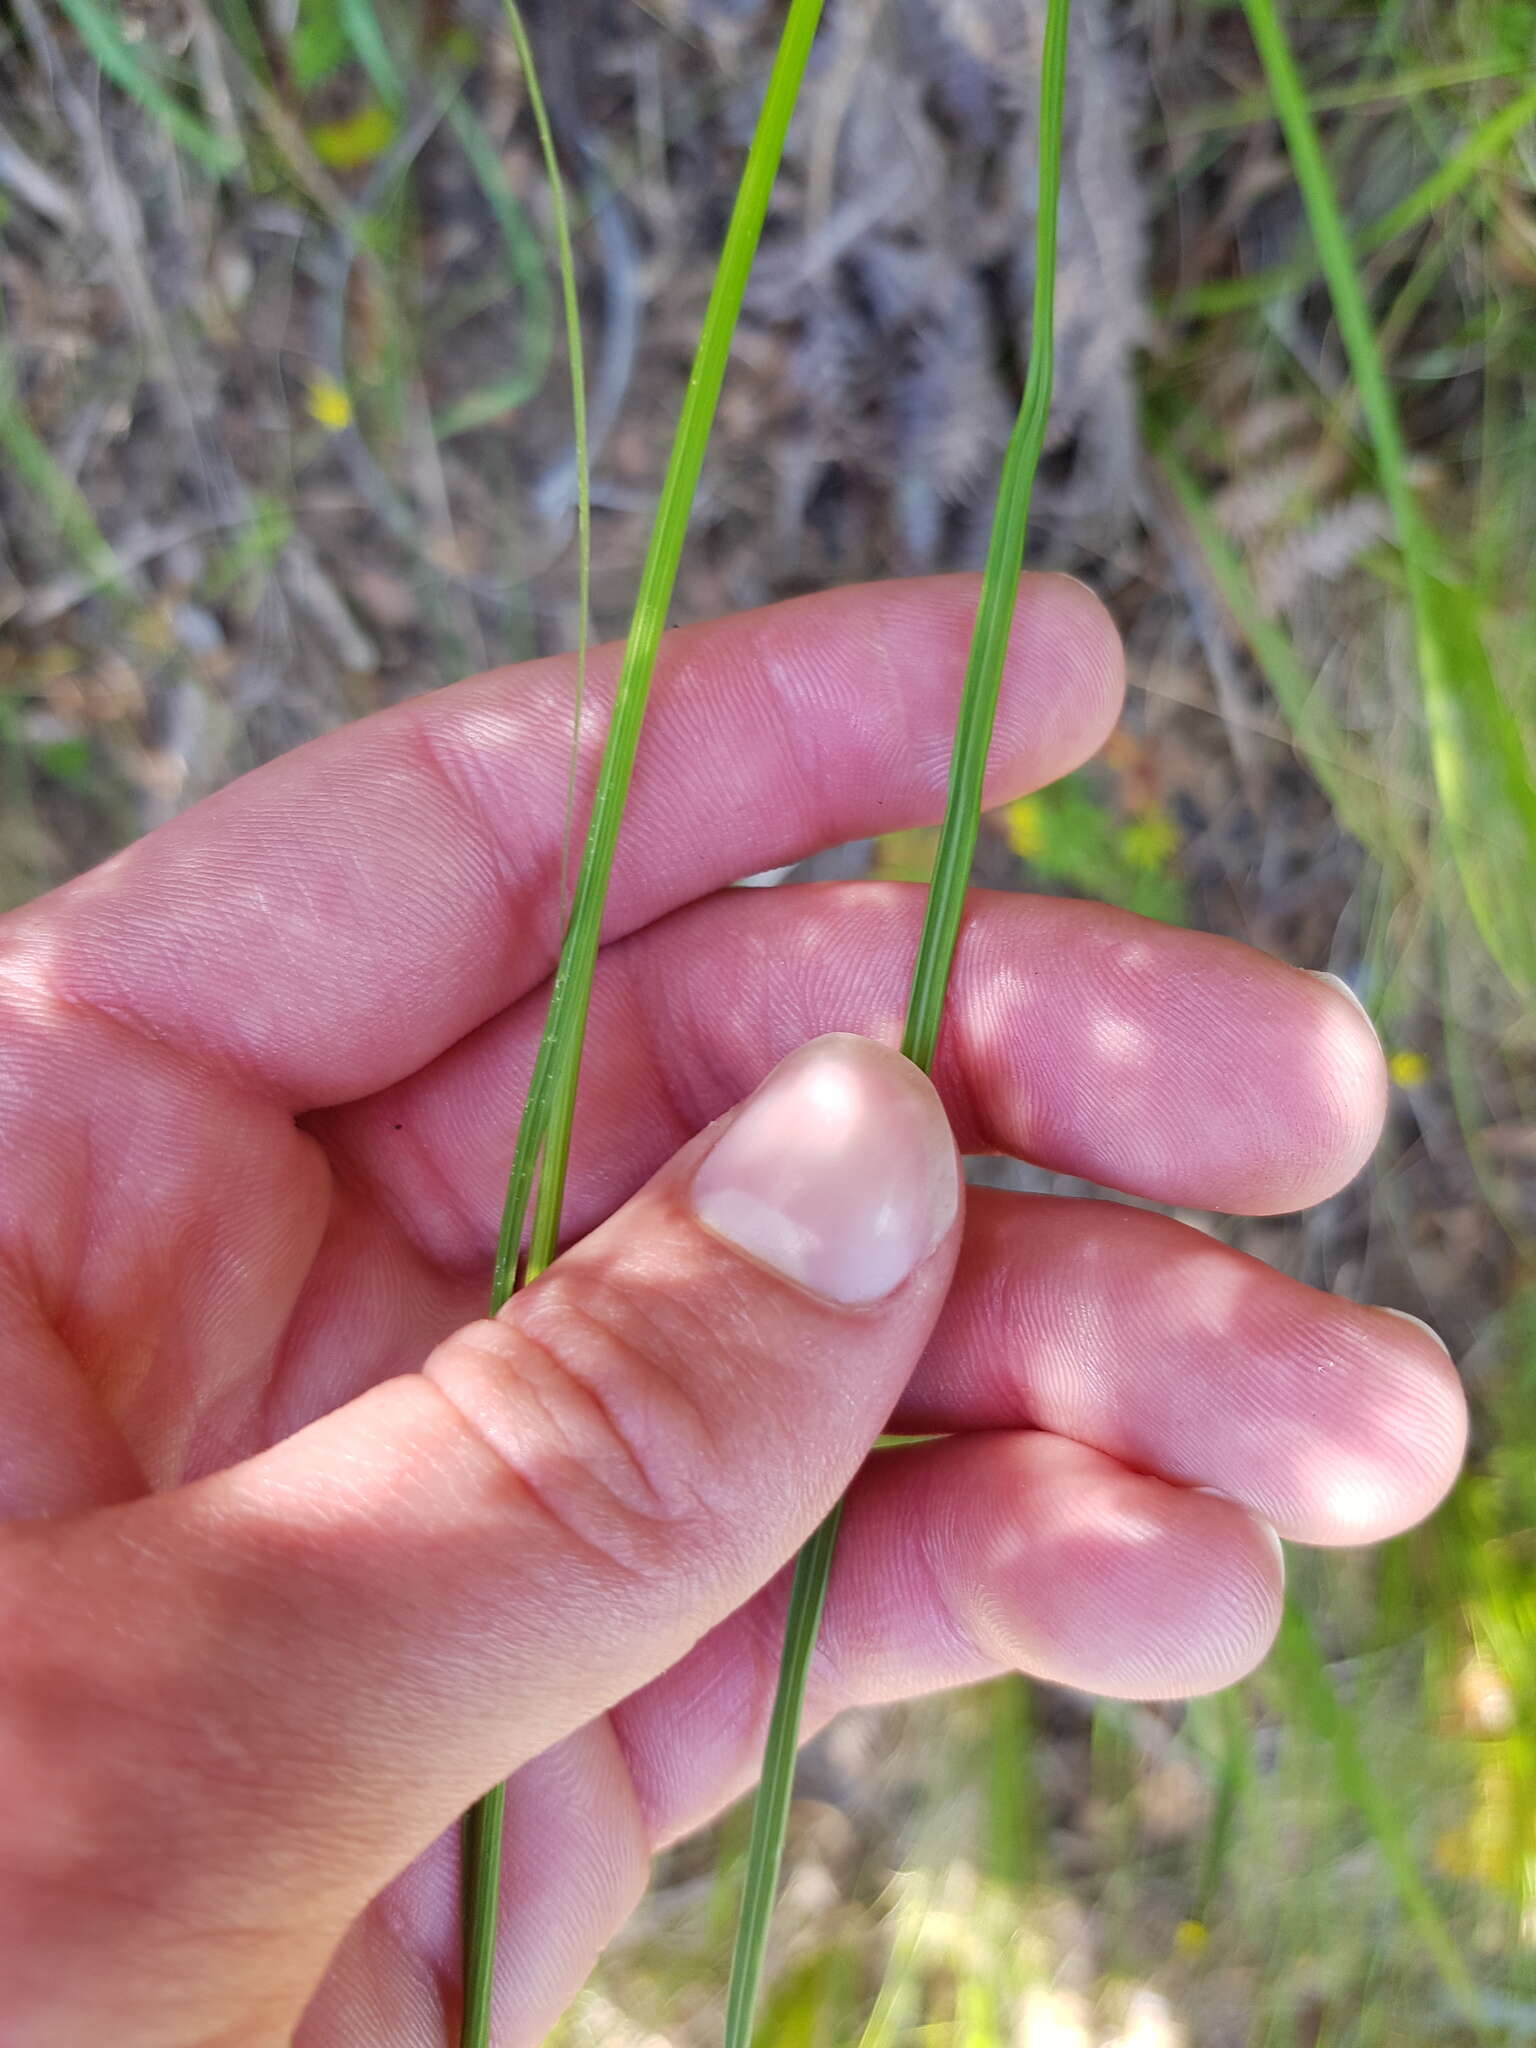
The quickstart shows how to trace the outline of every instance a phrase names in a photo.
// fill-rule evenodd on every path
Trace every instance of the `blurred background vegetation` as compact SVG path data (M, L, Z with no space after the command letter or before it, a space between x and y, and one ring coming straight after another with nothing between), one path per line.
M980 865L989 882L1092 896L1233 935L1350 981L1379 1025L1395 1084L1385 1144L1359 1183L1304 1218L1195 1221L1307 1280L1428 1317L1462 1363L1477 1417L1468 1475L1430 1527L1363 1557L1294 1554L1282 1642L1252 1683L1188 1708L1108 1705L1018 1682L842 1722L807 1755L761 2038L773 2046L1301 2048L1536 2039L1536 655L1536 0L1296 0L1286 15L1368 318L1347 354L1246 10L1221 0L1077 0L1054 415L1032 549L1102 591L1127 635L1132 697L1122 732L1093 767L990 821ZM0 41L0 903L59 881L256 761L376 705L575 638L574 466L543 175L512 46L493 0L11 0ZM832 0L742 328L678 596L697 617L848 578L976 564L1025 349L1036 0ZM593 427L596 626L622 626L732 180L777 24L767 0L552 0L528 14L576 213ZM646 1905L560 2032L571 2045L713 2042L745 1826L739 1813L665 1860ZM911 833L839 854L839 869L922 875L929 841ZM1402 448L1383 447L1360 349L1401 416Z

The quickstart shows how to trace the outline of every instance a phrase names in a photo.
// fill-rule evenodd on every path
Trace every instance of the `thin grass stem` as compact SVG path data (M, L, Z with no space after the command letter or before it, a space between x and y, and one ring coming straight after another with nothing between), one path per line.
M523 70L548 182L566 335L576 473L578 584L578 608L573 736L562 847L560 897L565 911L575 804L590 627L591 533L590 471L585 366L569 210L553 134L527 31L517 0L504 0L508 24Z
M823 1L791 0L719 259L643 565L597 780L587 834L538 1054L521 1121L499 1237L491 1301L494 1315L518 1284L535 1278L553 1258L558 1240L578 1075L606 895L657 655L738 316ZM465 2001L460 2048L488 2048L504 1796L494 1794L479 1803L466 1829L465 1936ZM533 1211L528 1254L519 1269L519 1252L530 1207Z
M561 895L564 900L574 806L589 635L591 530L585 370L574 255L563 179L531 44L516 0L504 0L509 30L519 58L548 181L565 320L571 408L577 467L578 617L572 746L562 856ZM464 1879L464 1995L463 2038L468 2042L489 2037L499 1903L499 1880L505 1824L505 1786L497 1785L478 1802L465 1818L462 1848ZM542 1145L519 1149L506 1206L517 1219L510 1243L504 1217L493 1273L490 1313L494 1314L513 1291L521 1215L542 1155ZM547 1062L541 1056L527 1095L536 1130L548 1104Z
M1035 266L1030 349L1021 404L1005 455L960 704L944 814L911 985L902 1051L927 1072L933 1064L979 826L984 777L1023 558L1031 493L1049 416L1053 369L1055 265L1063 135L1069 0L1049 0L1041 62ZM784 1650L767 1735L763 1775L755 1799L742 1908L733 1955L724 2038L725 2048L750 2048L771 1906L781 1864L807 1674L828 1586L839 1510L833 1510L797 1557L792 1581Z
M753 1805L744 1884L735 1939L724 2038L728 2048L749 2042L784 1844L798 1747L801 1705L825 1603L833 1551L842 1510L839 1503L823 1521L798 1555L792 1582L774 1704L757 1795Z

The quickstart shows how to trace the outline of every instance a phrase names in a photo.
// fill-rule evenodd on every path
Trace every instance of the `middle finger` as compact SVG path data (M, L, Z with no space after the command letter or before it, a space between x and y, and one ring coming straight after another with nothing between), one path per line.
M1318 1292L1176 1220L1119 1204L972 1189L958 1269L942 1315L892 1423L901 1433L956 1433L1026 1427L1062 1435L1174 1484L1213 1489L1267 1520L1284 1537L1314 1545L1381 1541L1427 1516L1456 1478L1466 1437L1465 1404L1455 1369L1439 1340L1408 1319Z
M1335 1191L1362 1165L1378 1134L1386 1092L1383 1060L1369 1022L1336 987L1228 940L1160 925L1095 904L977 892L962 935L935 1076L963 1150L1002 1152L1153 1200L1249 1214L1298 1209ZM698 1130L745 1096L792 1048L832 1029L896 1039L924 902L917 888L853 884L721 893L606 949L599 964L575 1133L566 1228L578 1236L610 1212ZM403 1084L310 1122L433 1262L456 1273L482 1272L494 1240L518 1116L542 1021L543 995L515 1005Z

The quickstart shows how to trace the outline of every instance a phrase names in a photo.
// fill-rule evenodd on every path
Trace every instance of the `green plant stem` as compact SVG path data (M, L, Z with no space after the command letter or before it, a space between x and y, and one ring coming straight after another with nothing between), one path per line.
M578 585L577 677L573 711L572 769L567 796L565 847L562 857L562 896L572 820L589 636L591 527L585 372L574 255L563 179L531 44L516 0L504 0L508 26L518 55L539 140L549 189L566 332L571 405L577 465ZM505 1786L497 1785L476 1804L465 1818L462 1848L464 1872L464 1998L462 2038L467 2042L489 2039L505 1814ZM513 1290L508 1251L500 1245L493 1273L491 1313L495 1313ZM541 1070L528 1094L539 1118L548 1099ZM530 1184L541 1154L535 1149L523 1164Z
M1055 260L1062 151L1069 0L1049 0L1041 65L1035 267L1030 348L1022 400L1003 463L952 753L947 799L912 979L902 1051L927 1072L933 1062L978 831L985 769L1022 564L1031 492L1049 416L1053 366ZM835 1510L799 1553L792 1580L785 1643L766 1742L763 1774L755 1799L742 1909L733 1953L724 2048L749 2048L772 1903L781 1863L807 1675L829 1579L839 1510Z
M728 2048L749 2042L782 1855L792 1791L805 1686L825 1604L833 1552L842 1509L838 1503L798 1554L792 1581L774 1703L757 1794L753 1805L745 1878L734 1945L724 2036Z
M978 835L985 770L1022 565L1032 489L1048 422L1053 377L1054 295L1069 0L1049 0L1040 85L1038 190L1030 345L1021 404L1004 457L954 740L946 801L909 996L902 1052L926 1071L931 1068Z
M577 1081L606 895L653 672L734 332L804 70L822 9L822 0L791 0L722 248L639 582L585 842L538 1055L520 1125L493 1275L491 1313L499 1311L520 1280L532 1280L550 1263L557 1246ZM480 1804L466 1831L465 1924L465 2003L459 2048L487 2048L500 1870L500 1803L496 1794ZM533 1216L528 1252L519 1274L518 1254L531 1199Z
M578 611L572 755L568 785L560 887L563 908L573 824L590 623L591 539L590 472L585 370L575 262L568 206L552 129L526 29L517 0L503 0L509 27L522 65L549 186L567 349L576 468L578 579Z
M736 322L798 89L821 10L821 0L792 0L725 238L659 500L626 643L565 939L554 977L543 1036L514 1160L497 1261L505 1283L513 1280L530 1197L536 1180L530 1243L523 1278L533 1279L555 1255L569 1150L571 1117L606 893L657 653Z

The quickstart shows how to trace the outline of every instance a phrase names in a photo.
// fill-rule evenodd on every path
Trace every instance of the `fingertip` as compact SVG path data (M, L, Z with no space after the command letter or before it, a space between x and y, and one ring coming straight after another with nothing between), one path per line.
M1438 1507L1454 1486L1465 1458L1469 1426L1466 1394L1449 1352L1438 1335L1418 1319L1391 1308L1349 1308L1357 1346L1349 1441L1339 1429L1329 1456L1318 1460L1308 1480L1312 1499L1304 1539L1321 1547L1357 1546L1387 1540L1421 1523Z
M1020 1436L990 1478L995 1486L1010 1466L1013 1485L994 1494L991 1513L977 1518L983 1536L973 1575L969 1625L1000 1660L1047 1679L1106 1696L1148 1699L1190 1697L1229 1685L1261 1663L1279 1627L1285 1574L1277 1537L1257 1518L1225 1498L1172 1487L1067 1440ZM1031 1503L1027 1522L1018 1510L1021 1496Z
M1306 1058L1298 1064L1297 1084L1308 1092L1300 1108L1316 1134L1309 1158L1302 1158L1302 1185L1285 1206L1305 1207L1334 1195L1360 1173L1376 1147L1384 1124L1388 1097L1388 1078L1384 1054L1372 1020L1354 991L1333 975L1307 971L1299 978L1306 1010L1297 1042L1306 1046ZM1268 1213L1276 1213L1282 1204L1274 1203Z
M1213 1052L1262 1116L1253 1118L1245 1142L1232 1148L1233 1181L1220 1206L1235 1214L1271 1215L1303 1210L1337 1194L1363 1170L1379 1140L1387 1109L1388 1085L1384 1055L1369 1016L1354 994L1333 977L1249 957L1242 981L1233 980L1231 954L1212 961L1222 975L1228 1016ZM1275 1142L1276 1123L1284 1130L1284 1143Z

